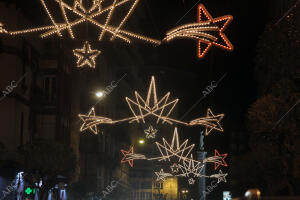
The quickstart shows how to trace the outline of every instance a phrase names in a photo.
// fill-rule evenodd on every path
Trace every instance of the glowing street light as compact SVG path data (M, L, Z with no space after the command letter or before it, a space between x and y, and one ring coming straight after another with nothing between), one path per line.
M140 139L139 142L139 144L144 144L145 143L144 139Z
M99 98L103 97L104 93L101 91L100 91L96 93L96 96Z

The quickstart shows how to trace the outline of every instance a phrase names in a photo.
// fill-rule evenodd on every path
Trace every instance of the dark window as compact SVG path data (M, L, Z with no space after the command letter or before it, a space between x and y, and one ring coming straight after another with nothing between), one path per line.
M57 88L56 77L53 75L48 75L44 77L44 96L47 101L47 102L51 103L55 101L56 99L56 94Z

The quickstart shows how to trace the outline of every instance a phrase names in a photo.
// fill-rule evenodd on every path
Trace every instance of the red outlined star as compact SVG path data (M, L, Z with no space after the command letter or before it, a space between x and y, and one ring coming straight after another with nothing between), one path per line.
M198 21L199 23L203 23L207 22L218 27L219 27L217 39L216 41L212 41L203 39L199 39L198 44L198 58L203 58L206 54L212 45L214 45L222 48L231 52L234 48L230 41L229 40L223 32L234 18L230 15L226 15L221 17L215 18L212 17L203 4L198 5Z
M128 150L130 151L121 150L122 153L124 157L122 158L121 163L123 163L128 162L131 167L133 167L134 163L133 164L133 159L127 159L128 154L129 155L132 155L134 152L134 148L133 146Z
M225 161L226 156L227 158L228 153L222 154L219 153L218 150L215 149L215 156L221 157L222 161L221 163L217 162L215 162L215 164L214 169L217 170L218 169L220 165L227 167L228 167L227 163Z

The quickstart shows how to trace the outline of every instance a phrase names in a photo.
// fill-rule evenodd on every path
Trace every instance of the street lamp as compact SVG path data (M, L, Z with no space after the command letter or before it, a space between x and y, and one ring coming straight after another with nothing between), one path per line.
M98 91L96 94L97 97L99 98L103 97L104 93L102 91Z
M139 144L144 144L145 143L144 139L140 139L139 142Z

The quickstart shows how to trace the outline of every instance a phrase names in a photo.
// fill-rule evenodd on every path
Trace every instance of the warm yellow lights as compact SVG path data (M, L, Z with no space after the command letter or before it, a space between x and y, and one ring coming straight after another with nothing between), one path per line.
M82 48L83 49L74 49L73 52L74 54L77 58L77 67L82 67L86 65L87 65L92 68L95 68L96 64L96 61L95 61L97 57L101 52L97 50L92 50L89 42L87 40ZM97 95L98 97L98 94Z
M102 5L105 0L93 0L92 6L88 9L84 6L82 0L74 0L73 6L71 6L62 0L53 0L58 4L62 14L64 21L63 23L57 23L48 8L44 0L40 0L52 24L52 25L29 29L22 30L18 31L1 31L0 27L0 33L4 33L12 35L17 35L30 33L35 32L45 32L41 34L42 38L48 37L54 34L56 34L61 37L63 31L67 30L69 34L72 39L76 38L73 32L73 27L83 23L90 23L96 26L100 31L98 40L101 41L106 31L111 34L111 41L116 37L128 43L131 43L131 40L127 37L130 37L141 40L158 45L161 43L160 41L146 37L127 31L123 30L122 27L126 22L138 4L139 0L114 0L112 4L107 6L106 8L103 8ZM132 3L128 11L125 16L117 27L109 25L112 16L116 8L124 5L127 3ZM96 19L95 18L101 15L105 15L107 12L107 16L104 24ZM71 21L67 14L67 11L77 17L74 18L73 15Z
M168 42L175 39L181 38L185 38L198 40L198 58L203 58L206 54L212 45L217 46L229 51L232 51L234 47L223 32L227 27L233 18L231 15L228 15L216 18L212 17L203 4L198 5L198 23L193 23L184 25L176 28L168 32L167 32L166 36L163 40Z

